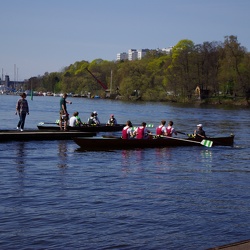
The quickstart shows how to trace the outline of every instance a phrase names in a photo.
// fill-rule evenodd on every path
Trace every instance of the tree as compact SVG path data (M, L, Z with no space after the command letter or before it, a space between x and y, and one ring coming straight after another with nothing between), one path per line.
M191 98L193 92L196 86L195 78L194 55L194 43L190 40L185 39L178 42L177 45L173 47L172 52L172 61L168 68L167 72L168 76L168 80L170 84L176 93L181 93L181 96Z
M222 55L221 64L220 79L223 83L224 89L226 93L237 95L240 94L245 96L248 101L248 94L250 87L249 83L248 78L245 73L246 69L248 68L247 64L248 64L246 49L242 46L240 44L237 40L237 36L226 36L224 42L223 54Z

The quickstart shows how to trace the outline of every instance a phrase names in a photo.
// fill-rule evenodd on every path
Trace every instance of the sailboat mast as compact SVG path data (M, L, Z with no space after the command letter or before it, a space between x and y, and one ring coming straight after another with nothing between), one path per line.
M111 72L111 76L110 89L110 96L112 92L112 69Z

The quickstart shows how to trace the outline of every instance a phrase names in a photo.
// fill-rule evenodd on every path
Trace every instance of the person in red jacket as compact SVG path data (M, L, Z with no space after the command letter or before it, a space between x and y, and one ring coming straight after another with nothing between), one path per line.
M133 127L131 121L128 120L126 123L126 126L123 128L122 133L122 139L131 139L129 138L133 137L133 129L132 131Z
M166 126L165 128L166 121L164 120L162 120L160 125L156 128L156 134L157 136L166 135Z
M150 137L147 135L151 134L151 131L146 128L146 122L142 122L141 126L137 127L136 131L135 129L134 135L136 135L136 138L139 139L147 139Z
M166 136L172 137L173 134L177 135L177 133L175 129L173 127L173 121L169 121L168 126L166 129Z

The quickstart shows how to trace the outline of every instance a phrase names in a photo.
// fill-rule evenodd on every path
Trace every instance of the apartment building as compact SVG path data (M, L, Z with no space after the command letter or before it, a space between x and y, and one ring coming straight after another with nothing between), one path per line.
M117 61L126 60L132 61L133 60L140 60L146 55L148 51L151 51L148 49L130 49L129 48L128 53L124 52L120 53L117 54L117 58L116 59ZM167 54L169 54L170 53L173 47L167 47L169 48L158 49L156 50Z

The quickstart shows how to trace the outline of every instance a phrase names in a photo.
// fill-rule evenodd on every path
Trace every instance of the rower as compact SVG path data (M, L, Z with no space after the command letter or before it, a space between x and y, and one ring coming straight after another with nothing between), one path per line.
M79 113L80 112L74 112L72 117L70 118L69 122L69 126L72 127L78 127L84 125L81 120L79 116L78 117Z
M129 139L133 137L133 128L132 124L130 120L129 119L126 123L126 126L123 128L122 133L122 139Z
M91 125L100 125L100 122L98 117L96 116L98 115L96 111L94 111L93 113L92 111L90 118L88 120L88 124Z
M171 137L172 137L173 134L177 135L177 133L173 126L173 121L169 121L168 126L166 129L166 136Z
M134 131L134 135L136 135L136 138L139 139L147 139L149 138L149 134L151 134L151 131L146 128L146 122L142 122L141 126L137 127L138 128Z
M194 132L194 137L200 137L204 139L205 137L206 139L206 135L204 129L203 131L203 127L202 124L198 124L197 127L197 128Z
M166 133L166 126L165 128L166 121L164 120L162 120L160 125L156 128L156 135L159 136L167 134Z
M114 126L117 125L117 121L115 117L114 118L114 114L111 114L109 119L106 125L110 126Z

